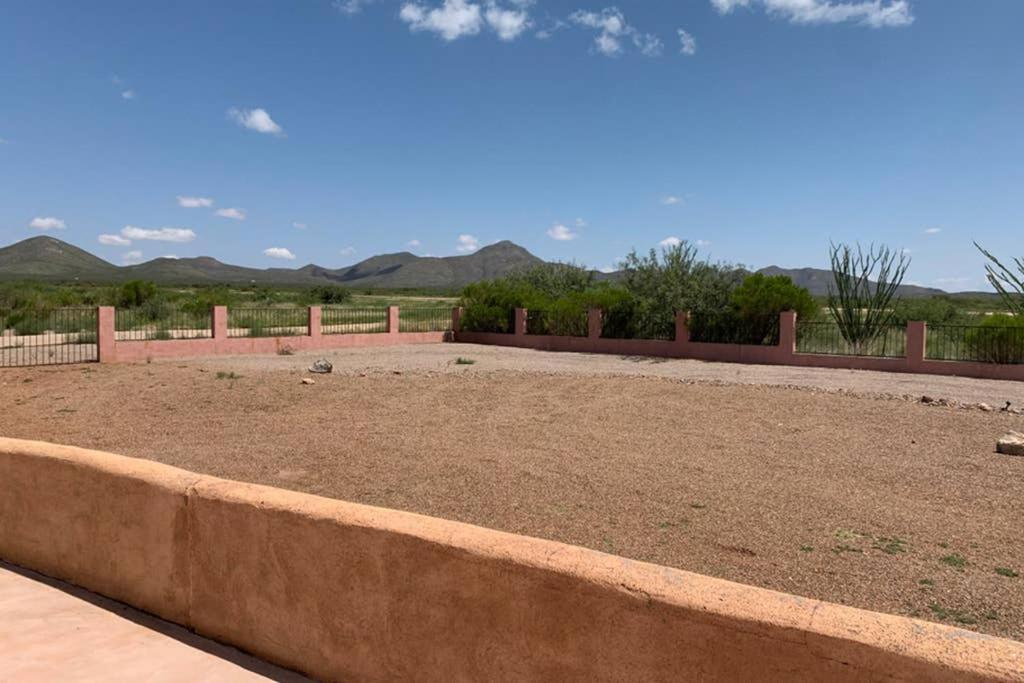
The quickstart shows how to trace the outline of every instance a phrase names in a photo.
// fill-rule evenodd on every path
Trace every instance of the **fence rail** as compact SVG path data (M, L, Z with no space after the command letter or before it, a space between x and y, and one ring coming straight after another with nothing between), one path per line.
M379 307L363 308L331 307L322 307L321 312L321 333L325 335L338 334L350 334L383 333L388 331L388 309Z
M404 307L399 309L399 332L444 332L452 329L452 317L451 308L441 307Z
M308 334L309 320L309 308L291 307L244 307L244 308L228 308L228 337L274 337L303 335Z
M579 311L567 310L549 310L527 309L526 333L532 335L546 335L584 337L588 335L588 314L586 310Z
M137 341L212 338L212 317L210 312L202 313L195 313L179 309L161 311L156 319L150 311L135 309L115 309L115 340L120 341Z
M798 322L796 332L797 353L806 353L832 355L859 356L898 358L906 357L906 327L895 325L886 326L876 338L860 344L852 344L843 337L840 325L830 322Z
M98 361L97 340L97 316L95 308L59 308L46 310L26 310L10 311L0 310L0 367L13 367L91 362Z
M935 325L927 328L925 358L936 360L973 361L977 362L1006 364L1024 364L1024 326L1001 326Z

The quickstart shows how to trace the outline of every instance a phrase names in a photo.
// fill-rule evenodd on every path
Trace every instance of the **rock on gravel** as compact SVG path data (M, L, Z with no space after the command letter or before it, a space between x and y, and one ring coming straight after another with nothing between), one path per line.
M325 359L319 359L315 361L309 369L310 372L320 374L325 374L332 373L333 369L333 366L331 362Z
M1019 456L1024 456L1024 434L1015 431L1011 431L1000 439L997 443L997 453Z
M300 381L305 385L311 385L315 384L315 380L311 378L304 378Z

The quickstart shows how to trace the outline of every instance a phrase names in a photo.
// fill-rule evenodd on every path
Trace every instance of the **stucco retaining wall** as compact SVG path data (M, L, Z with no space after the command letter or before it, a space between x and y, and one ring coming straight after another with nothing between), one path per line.
M0 558L55 576L142 608L280 664L329 680L647 680L936 680L943 681L1024 680L1024 644L909 619L873 613L751 587L552 542L497 532L459 523L197 475L155 463L49 444L0 439Z

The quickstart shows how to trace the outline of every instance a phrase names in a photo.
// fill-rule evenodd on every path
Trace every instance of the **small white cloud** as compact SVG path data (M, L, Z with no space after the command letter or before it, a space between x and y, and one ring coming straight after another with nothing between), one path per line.
M359 13L367 5L371 4L375 0L335 0L333 6L342 13L351 15Z
M706 247L711 246L712 242L707 240L699 239L694 242L694 244L698 247Z
M931 227L933 228L927 228L922 232L927 235L932 235L939 234L943 229L936 227Z
M412 248L416 248L421 246L421 241L417 239L413 239L406 243L406 246Z
M497 6L494 2L490 2L485 13L485 18L490 28L496 33L500 40L511 42L531 26L528 13L521 9L505 9Z
M579 10L572 13L569 17L569 21L578 26L595 30L599 32L594 41L594 48L598 53L611 57L617 56L623 52L623 40L628 38L643 55L652 57L661 54L663 47L662 41L656 35L643 33L628 24L622 12L617 7L610 7L598 12Z
M666 196L661 199L661 203L667 206L676 205L682 202L682 199L676 196Z
M453 41L464 36L478 35L483 24L483 19L479 5L462 0L445 0L440 7L429 9L420 3L407 3L402 6L399 15L400 19L408 24L411 31L425 31L434 32L447 41Z
M576 239L579 235L563 224L553 224L545 233L552 239L558 241L570 241Z
M347 246L339 250L339 254L347 256L352 255L356 253L356 249L352 246Z
M132 265L141 262L143 256L143 252L136 250L125 252L122 256L122 262L126 265Z
M456 250L459 253L472 253L479 249L480 246L479 241L475 236L468 234L462 234L458 236Z
M180 243L189 242L196 238L195 232L190 229L184 228L174 228L166 227L154 229L150 229L133 226L125 226L120 232L122 237L131 240L146 240L172 242Z
M276 259L293 260L297 257L289 249L281 247L272 247L264 250L263 254L268 257Z
M98 236L98 243L109 246L129 246L132 244L131 240L116 234L102 234Z
M180 257L174 254L166 254L161 256L161 258L167 259L176 260Z
M53 217L36 217L29 223L29 227L36 229L45 231L52 230L62 230L66 228L65 220Z
M131 89L128 89L121 92L121 97L126 100L133 100L136 96L135 91Z
M692 56L696 54L697 50L697 42L694 36L685 30L681 28L676 30L680 41L680 52L685 55Z
M292 224L293 228L301 230L305 230L308 227L306 223L298 222L293 222Z
M711 3L720 14L730 14L735 8L762 7L768 14L781 17L795 24L821 24L855 22L875 28L892 27L900 27L910 25L914 20L908 0L861 0L857 1L811 0L711 0Z
M235 108L230 108L227 113L229 118L245 128L261 133L267 134L282 135L284 131L282 127L273 120L267 111L261 108L246 110Z
M222 217L241 221L246 219L246 213L244 209L234 208L224 208L215 211L215 215Z
M938 285L963 285L971 282L973 278L965 276L959 277L950 277L936 278L933 282Z
M587 224L585 220L581 218L576 218L575 222L575 226L578 228L582 228L587 226Z
M669 236L659 242L659 246L663 248L675 247L681 244L682 240L675 236Z
M177 196L177 202L180 207L187 208L208 208L212 206L214 202L213 199L204 197Z

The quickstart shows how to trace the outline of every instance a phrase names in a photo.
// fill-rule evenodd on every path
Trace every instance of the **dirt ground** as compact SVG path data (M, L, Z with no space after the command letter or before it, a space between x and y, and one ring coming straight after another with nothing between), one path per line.
M93 365L0 370L0 435L73 444L157 460L200 472L442 517L565 542L772 589L1024 639L1024 459L994 454L994 440L1010 429L1024 430L1024 416L925 406L911 400L879 398L879 394L929 395L959 400L1024 405L1024 383L619 358L455 345L330 351L336 371L308 387L299 381L314 356L240 357L108 366ZM477 363L457 366L460 355Z

